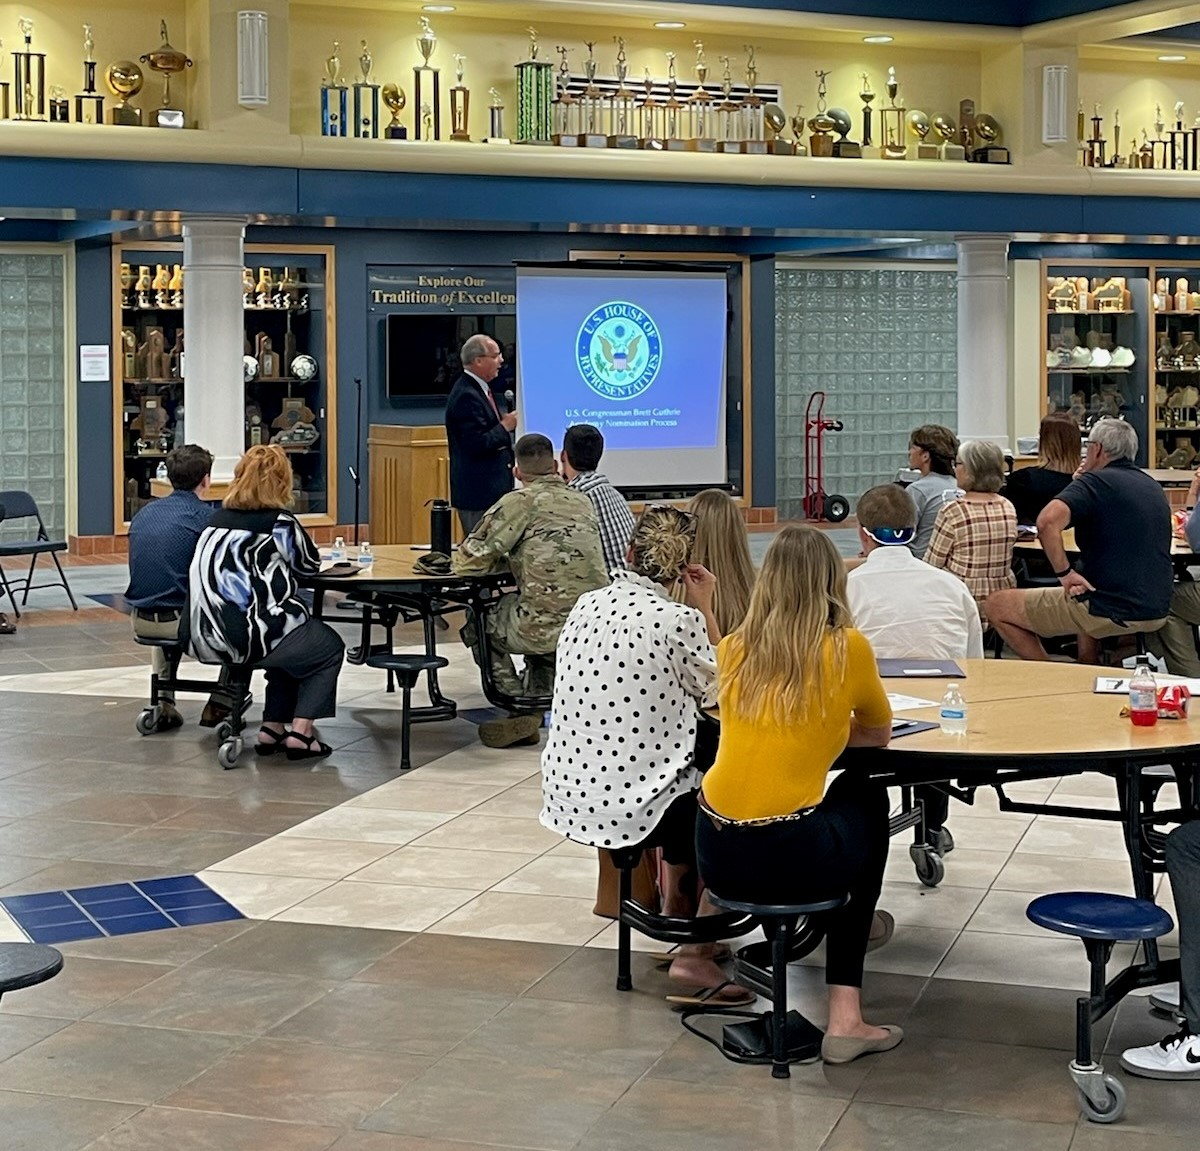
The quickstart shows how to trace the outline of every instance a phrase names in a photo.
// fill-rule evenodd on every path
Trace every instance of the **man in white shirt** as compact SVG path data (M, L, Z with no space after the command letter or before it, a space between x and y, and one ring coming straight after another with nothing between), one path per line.
M978 609L963 581L916 558L909 549L918 525L917 508L906 490L892 483L871 488L861 497L856 508L859 538L867 560L848 574L848 600L855 625L870 642L877 658L921 658L956 660L983 657L982 632ZM934 786L915 787L914 796L923 804L926 840L942 856L953 848L953 839L943 825L948 813L948 795Z

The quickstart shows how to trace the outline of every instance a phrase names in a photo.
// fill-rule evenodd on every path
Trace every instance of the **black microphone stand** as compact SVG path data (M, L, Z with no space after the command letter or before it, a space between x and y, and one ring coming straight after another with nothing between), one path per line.
M356 430L354 460L354 466L349 469L354 486L354 544L358 545L360 541L361 437L362 380L358 376L353 380L356 387Z

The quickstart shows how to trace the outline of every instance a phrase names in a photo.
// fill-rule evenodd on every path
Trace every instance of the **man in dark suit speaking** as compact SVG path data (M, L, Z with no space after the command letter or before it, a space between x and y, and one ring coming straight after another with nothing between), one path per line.
M445 418L449 444L451 505L457 510L464 533L469 534L492 505L513 488L512 468L514 463L512 433L518 423L515 410L501 416L490 385L499 373L503 359L498 343L481 332L468 338L460 351L464 372L454 385L448 397Z

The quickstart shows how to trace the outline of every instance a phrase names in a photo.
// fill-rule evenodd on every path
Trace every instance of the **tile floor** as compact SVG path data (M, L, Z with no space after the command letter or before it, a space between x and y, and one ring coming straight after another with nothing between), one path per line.
M866 1151L891 1147L1180 1151L1194 1146L1198 1085L1130 1081L1128 1118L1111 1131L1080 1122L1065 1070L1072 1043L1073 999L1084 978L1082 947L1037 931L1023 917L1031 894L1072 885L1129 889L1116 827L1000 814L991 795L951 812L958 844L939 890L919 887L901 841L893 845L884 898L899 924L893 944L870 957L866 999L874 1017L904 1024L909 1037L897 1052L842 1068L800 1067L785 1085L761 1069L731 1065L682 1029L663 1001L668 978L639 956L631 995L612 990L614 927L591 915L595 866L590 854L539 827L537 749L484 750L466 720L414 728L412 774L396 776L395 706L373 673L349 667L341 682L341 715L322 729L337 752L315 768L245 758L234 772L217 767L213 736L194 727L142 740L132 728L146 684L144 657L119 614L99 607L61 624L31 624L0 644L0 898L195 873L247 919L64 944L65 971L46 985L6 996L0 1008L0 1113L6 1151L328 1151L479 1151L482 1147L594 1151L630 1147ZM1109 1051L1165 1033L1134 997L1097 1030ZM790 972L796 1007L822 1020L820 953ZM445 689L465 707L483 707L471 667L452 644ZM1109 803L1104 781L1082 777L1056 785L1075 802ZM0 940L21 938L13 919L0 913ZM93 591L107 593L122 576L96 573Z

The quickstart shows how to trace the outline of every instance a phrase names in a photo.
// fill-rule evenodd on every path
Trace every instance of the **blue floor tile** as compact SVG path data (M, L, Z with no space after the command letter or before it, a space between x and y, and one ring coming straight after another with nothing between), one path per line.
M128 899L90 905L87 910L91 917L103 925L109 920L132 915L157 914L159 909L142 896Z
M94 904L136 898L139 894L130 883L119 883L100 886L70 889L68 893L73 899L82 905L87 906Z
M197 907L223 903L225 902L218 894L205 886L204 890L159 893L153 896L154 902L161 908L170 912L177 908Z
M76 923L24 929L34 943L53 944L102 937L103 932L91 922L82 920Z
M233 920L244 918L238 910L228 903L221 904L172 910L170 914L180 926L189 926Z
M182 875L178 876L140 881L136 885L141 891L152 897L156 897L160 894L171 892L203 890L209 890L205 884L194 875Z
M103 921L103 928L110 935L115 936L152 931L170 928L178 926L161 913L155 912L151 914L135 915L116 918Z
M11 896L0 899L0 905L4 906L10 913L17 914L24 911L35 911L55 907L74 906L64 891L58 891L24 896Z
M22 911L13 914L13 918L25 929L89 922L88 917L74 903L62 906L52 907L41 910Z

